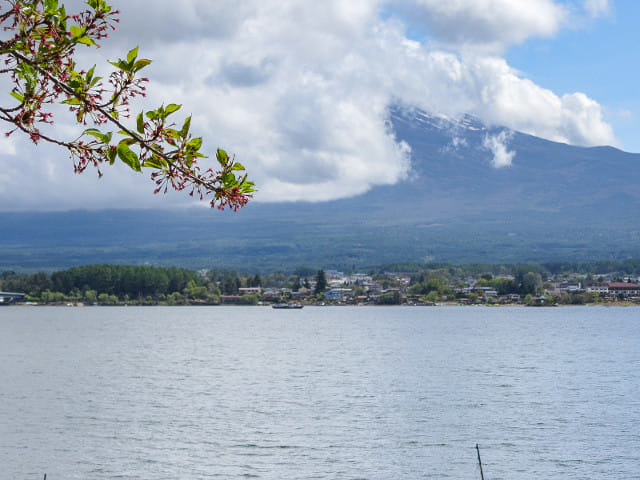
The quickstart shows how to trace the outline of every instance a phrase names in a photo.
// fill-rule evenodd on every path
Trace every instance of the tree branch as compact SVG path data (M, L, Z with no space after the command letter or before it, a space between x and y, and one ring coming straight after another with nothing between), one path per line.
M111 122L132 138L139 144L152 153L161 157L173 168L177 170L196 184L215 191L220 188L194 175L187 169L176 163L173 158L168 155L164 152L157 149L112 115L104 106L96 105L93 109L97 110ZM86 99L65 83L61 81L35 62L18 52L13 51L9 53L17 59L26 63L37 70L69 95L77 99L86 106ZM41 134L38 134L44 139L62 146L67 146L66 143L47 138ZM28 131L21 127L21 130L28 132Z

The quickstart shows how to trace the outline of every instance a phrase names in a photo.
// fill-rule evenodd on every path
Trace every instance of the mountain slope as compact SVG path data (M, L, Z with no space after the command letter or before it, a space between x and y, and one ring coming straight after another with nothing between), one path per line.
M288 270L300 265L348 268L398 261L501 262L602 259L640 257L640 156L608 147L588 148L574 147L499 128L488 128L471 118L456 122L419 113L393 110L390 117L398 139L406 141L412 148L412 171L408 179L396 185L377 187L359 197L323 203L252 204L235 215L196 209L178 212L126 211L0 214L0 268L60 268L77 264L111 262L125 263L178 264L193 268L210 267ZM493 154L486 140L493 138L503 141L506 152L515 152L510 167L492 167Z

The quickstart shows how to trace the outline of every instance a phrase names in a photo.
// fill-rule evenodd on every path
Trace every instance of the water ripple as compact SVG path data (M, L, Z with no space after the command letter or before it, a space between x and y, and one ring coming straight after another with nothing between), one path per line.
M378 308L306 308L294 316L283 316L268 308L4 308L0 331L0 466L3 478L47 479L112 479L237 478L356 479L479 478L475 447L479 442L487 478L517 480L544 478L639 479L640 407L640 328L636 309L564 308L560 309Z

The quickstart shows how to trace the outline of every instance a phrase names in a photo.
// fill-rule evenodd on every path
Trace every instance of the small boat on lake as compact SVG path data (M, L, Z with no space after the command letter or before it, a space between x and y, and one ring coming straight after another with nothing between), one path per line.
M272 305L272 308L277 309L302 309L304 305L297 303L276 303Z

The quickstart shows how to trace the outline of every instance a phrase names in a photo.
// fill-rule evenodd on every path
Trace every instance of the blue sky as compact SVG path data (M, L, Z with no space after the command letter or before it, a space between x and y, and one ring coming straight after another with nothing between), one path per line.
M388 106L398 103L452 119L470 113L489 125L499 125L551 140L582 146L611 145L640 153L639 34L640 3L629 0L331 0L312 2L305 0L181 0L156 0L152 3L111 1L123 13L117 31L99 48L80 51L79 64L87 67L97 63L97 74L108 76L108 61L124 56L129 49L139 44L140 55L154 60L144 73L150 78L148 99L134 106L134 112L168 103L182 104L184 115L193 114L192 130L204 137L204 151L213 152L218 146L236 154L260 189L254 201L323 201L360 194L377 185L393 184L412 176L410 146L398 141L388 126ZM23 138L0 138L0 205L7 210L136 207L162 208L192 201L182 195L152 196L153 185L147 176L133 174L120 164L106 169L101 180L90 170L77 177L65 152L46 144L35 147ZM502 169L518 162L517 152L510 149L508 134L485 141L489 151L504 153L493 165ZM62 114L55 125L56 135L72 136L78 131ZM77 10L80 0L68 0L67 11Z
M565 28L552 38L535 38L509 49L506 58L509 63L535 82L560 94L577 91L585 92L603 106L606 120L613 126L616 136L620 141L620 147L627 151L640 152L640 29L638 25L640 18L640 2L629 0L610 2L609 12L595 19L587 20L573 28Z

